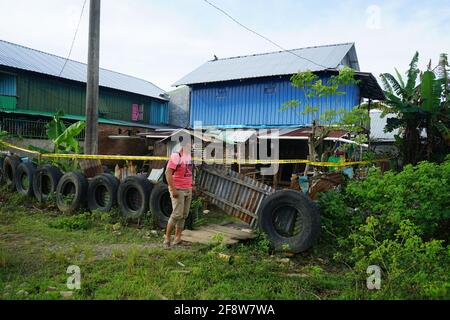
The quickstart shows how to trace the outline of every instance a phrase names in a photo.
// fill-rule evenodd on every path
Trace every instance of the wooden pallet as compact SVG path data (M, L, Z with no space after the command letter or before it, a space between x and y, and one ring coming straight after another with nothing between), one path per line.
M219 225L215 224L211 225L203 226L195 230L185 230L183 233L182 240L187 242L196 243L208 244L220 242L217 240L223 238L222 244L234 244L239 242L239 241L252 239L256 236L251 229L242 228L235 225Z

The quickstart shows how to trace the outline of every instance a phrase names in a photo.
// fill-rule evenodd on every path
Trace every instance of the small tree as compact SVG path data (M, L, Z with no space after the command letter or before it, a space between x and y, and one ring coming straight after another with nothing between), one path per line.
M48 154L54 153L58 154L70 153L79 154L81 150L80 144L77 138L81 133L85 129L86 125L84 121L79 121L73 124L68 127L63 123L62 118L64 114L61 110L53 116L51 121L46 126L46 131L48 139L52 141L54 145L53 151L47 150L33 146L29 146L30 151L31 150L37 151L41 153ZM51 162L55 165L59 166L65 171L72 171L77 169L78 165L78 161L75 159L58 159Z
M300 72L292 76L291 81L293 86L302 89L304 93L304 104L297 100L289 101L283 105L283 111L293 108L304 108L298 113L301 115L311 115L313 119L312 124L312 129L308 140L309 160L314 161L318 161L322 155L319 150L323 144L326 137L334 130L346 130L354 135L354 141L358 143L363 143L368 141L365 131L364 125L370 120L367 110L360 108L354 108L350 111L338 106L329 110L320 112L321 108L313 103L316 98L345 95L346 93L343 89L348 86L357 84L358 82L355 78L355 71L349 67L345 67L340 70L338 74L332 76L325 81L311 71ZM306 164L305 175L309 172L310 165Z
M404 164L415 164L424 159L441 161L448 152L449 130L450 126L449 99L449 93L448 64L446 55L441 55L440 66L441 75L437 77L431 70L431 61L427 71L422 73L417 66L419 59L419 55L417 51L410 64L405 81L396 69L396 77L388 73L382 74L381 78L385 87L386 103L385 114L392 114L396 116L387 119L386 131L391 132L396 129L400 130L397 142L403 157ZM426 142L422 143L421 133L425 130L427 136Z

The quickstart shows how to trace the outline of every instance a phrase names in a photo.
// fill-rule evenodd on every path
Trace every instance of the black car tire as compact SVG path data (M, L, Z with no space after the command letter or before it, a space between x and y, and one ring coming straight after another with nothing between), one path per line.
M19 164L16 170L15 177L15 182L16 190L21 194L27 196L33 196L34 192L33 191L33 182L34 174L36 170L36 165L33 163L28 161L23 163Z
M300 192L292 190L281 190L267 197L261 204L258 211L259 229L267 235L274 249L278 251L290 251L296 253L304 252L312 247L317 241L320 231L320 214L317 206L308 198Z
M117 194L120 183L118 179L113 176L109 174L102 174L95 177L89 182L88 193L88 206L90 210L95 211L108 212L117 205Z
M49 165L40 166L35 172L33 179L33 190L35 198L39 201L43 201L43 202L47 201L49 197L52 193L56 192L58 184L63 174L59 168Z
M153 184L145 177L132 176L126 178L119 186L117 198L119 207L124 217L128 219L135 220L142 218L148 213L149 207L149 199L153 186Z
M16 156L6 156L3 162L3 170L5 183L9 191L15 191L16 186L15 184L15 180L16 172L17 168L21 162L20 158Z
M87 202L87 197L88 183L86 177L82 173L78 172L71 172L65 174L60 180L57 187L56 196L56 202L57 206L61 212L66 213L74 213L80 209L85 207Z

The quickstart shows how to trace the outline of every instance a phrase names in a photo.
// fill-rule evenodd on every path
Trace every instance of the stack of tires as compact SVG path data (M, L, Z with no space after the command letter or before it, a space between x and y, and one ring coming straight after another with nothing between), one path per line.
M121 182L113 175L109 173L104 173L88 180L81 172L69 172L64 174L59 168L49 165L36 166L32 161L23 161L17 156L11 155L4 157L0 157L0 182L5 183L9 191L16 191L24 196L34 197L41 202L55 201L58 208L62 213L71 214L83 209L94 211L108 212L117 206L125 218L131 220L138 220L144 218L149 211L152 213L155 226L165 229L172 211L170 195L167 185L163 183L153 184L144 176L130 176ZM190 215L186 224L188 228L192 228L194 218Z

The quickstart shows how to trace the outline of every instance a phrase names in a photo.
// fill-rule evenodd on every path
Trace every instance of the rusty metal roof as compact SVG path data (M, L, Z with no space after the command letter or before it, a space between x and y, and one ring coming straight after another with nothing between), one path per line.
M311 128L299 128L301 129L293 130L283 135L280 136L282 137L308 137L312 133ZM341 130L336 130L331 132L326 136L329 138L341 138L347 135L348 133L347 131Z

